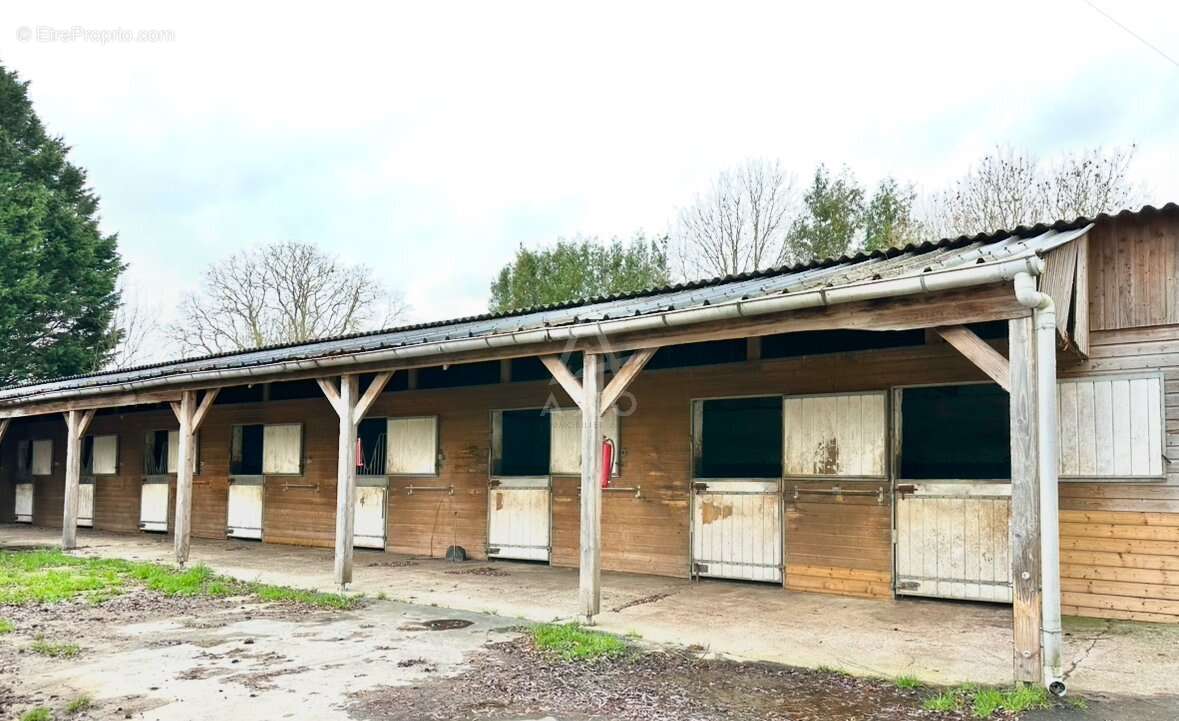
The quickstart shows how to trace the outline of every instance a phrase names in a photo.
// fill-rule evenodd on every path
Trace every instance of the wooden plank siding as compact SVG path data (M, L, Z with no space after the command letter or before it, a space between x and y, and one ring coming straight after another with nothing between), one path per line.
M1112 330L1179 323L1179 234L1174 216L1145 216L1138 218L1120 218L1115 222L1099 223L1089 234L1088 272L1090 277L1089 296L1090 327L1093 331Z
M691 399L749 395L796 395L883 390L900 385L986 381L986 376L950 346L941 342L920 346L641 372L629 389L636 401L634 412L621 418L617 486L641 486L642 494L605 493L602 502L602 566L605 570L687 577L690 565ZM1060 488L1063 602L1067 614L1179 622L1179 463L1164 463L1165 479L1154 482L1063 481ZM1058 359L1061 377L1162 372L1164 396L1163 454L1179 461L1179 220L1167 216L1101 222L1088 240L1089 359L1063 352ZM441 558L449 545L461 545L473 558L485 558L490 415L493 409L540 407L553 395L563 408L574 405L557 384L541 381L454 388L385 392L376 402L367 417L438 416L439 459L437 476L394 476L388 481L388 551ZM265 477L264 541L331 548L334 538L337 420L326 398L215 405L198 434L199 471L193 478L193 536L224 539L231 427L239 423L303 423L302 470L297 474ZM785 575L787 588L879 597L892 595L891 497L880 505L872 495L790 497L791 480L785 483ZM145 432L178 428L170 409L157 409L98 414L90 433L118 433L119 466L116 475L100 477L96 488L94 528L122 532L137 530ZM35 480L35 524L61 526L64 487L65 423L56 415L14 420L0 448L0 516L11 519L16 448L20 439L53 438L53 474ZM552 564L578 565L579 481L574 475L553 478ZM874 490L888 481L840 479L841 488ZM410 485L453 486L454 492L407 492ZM938 322L937 308L923 308L930 324ZM1077 448L1075 439L1062 439L1061 448Z

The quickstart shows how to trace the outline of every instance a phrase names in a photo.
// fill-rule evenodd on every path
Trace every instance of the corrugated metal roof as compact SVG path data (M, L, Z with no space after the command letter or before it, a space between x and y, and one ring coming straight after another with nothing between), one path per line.
M278 345L246 351L165 362L136 368L103 372L11 386L0 390L0 402L7 405L35 398L38 394L160 378L203 371L233 369L285 361L309 359L540 328L580 324L606 319L639 316L820 287L829 288L873 279L898 278L968 264L1019 257L1044 252L1076 236L1068 231L1083 228L1097 220L1142 213L1179 212L1178 205L1168 204L1159 209L1147 206L1138 211L1123 211L1115 216L1107 215L949 239L912 246L694 282L566 304L415 325L296 344Z

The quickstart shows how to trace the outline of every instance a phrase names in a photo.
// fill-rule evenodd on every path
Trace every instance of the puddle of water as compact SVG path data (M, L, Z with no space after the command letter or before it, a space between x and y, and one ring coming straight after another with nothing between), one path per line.
M399 630L408 631L443 631L461 629L473 625L473 621L458 619L434 619L432 620L408 623L399 626Z

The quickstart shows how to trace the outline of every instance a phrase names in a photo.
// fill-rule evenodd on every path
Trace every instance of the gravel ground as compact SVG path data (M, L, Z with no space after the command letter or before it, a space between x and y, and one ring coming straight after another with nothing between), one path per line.
M456 677L412 686L386 686L356 694L349 712L356 718L377 721L469 721L552 718L562 721L718 721L855 721L958 720L966 716L923 711L920 704L926 692L899 689L889 682L856 678L835 673L707 658L688 651L658 651L632 654L619 660L590 663L563 661L536 650L528 637L489 645L469 670Z

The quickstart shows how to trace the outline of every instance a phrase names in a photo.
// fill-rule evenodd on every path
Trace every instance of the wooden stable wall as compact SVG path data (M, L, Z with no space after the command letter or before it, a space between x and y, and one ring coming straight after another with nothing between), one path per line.
M790 395L888 389L893 386L985 380L978 370L944 342L919 346L643 372L629 389L636 399L635 411L621 419L619 486L642 486L641 499L622 493L605 494L602 510L602 561L603 569L684 577L689 570L690 399L747 395ZM1065 613L1179 622L1179 464L1168 464L1167 479L1149 483L1064 481L1061 485L1062 579ZM1157 217L1102 222L1089 238L1089 309L1093 330L1088 360L1062 353L1059 370L1064 377L1154 371L1165 373L1165 455L1179 461L1179 312L1176 308L1179 259L1179 220ZM390 391L381 396L369 415L438 415L441 471L438 478L392 478L388 498L389 551L440 557L451 544L463 546L476 559L485 555L490 411L499 408L540 407L552 393L565 406L572 405L555 384L539 381L432 390ZM264 541L331 547L334 535L336 419L326 399L311 399L216 405L199 433L200 472L194 477L194 536L224 539L231 424L298 422L304 423L304 470L299 477L271 476L265 481ZM891 595L891 496L879 505L873 496L809 496L794 500L788 493L785 503L786 585L791 588L870 596ZM144 436L148 430L177 428L168 409L98 415L91 432L119 434L119 473L97 480L95 528L130 532L137 528ZM16 440L51 436L54 440L54 475L36 480L35 523L61 526L65 428L59 416L14 422L0 450L0 514L11 517ZM572 567L578 561L578 478L558 476L553 483L552 563ZM410 484L454 485L454 493L406 493ZM846 481L843 488L874 489L879 483Z
M643 372L631 387L636 410L621 420L620 486L642 486L642 497L610 492L603 500L603 565L604 569L685 577L689 568L690 401L694 398L763 394L774 395L881 389L900 383L981 380L981 373L945 344L917 347ZM562 405L572 405L558 387L543 381L433 390L387 392L376 402L369 415L438 415L440 439L440 478L390 479L388 549L394 552L440 556L456 542L478 559L485 554L490 411L499 408L541 407L552 393ZM215 405L199 434L200 470L194 477L193 532L196 537L224 539L231 426L236 423L304 423L304 469L301 477L268 476L265 483L263 538L269 542L331 547L334 537L336 434L331 407L320 398ZM793 588L886 596L891 579L890 504L878 505L873 497L808 497L787 505L787 585ZM130 532L137 528L145 432L177 427L170 411L158 410L98 415L91 432L119 435L119 473L97 479L95 528ZM55 476L37 481L36 523L60 527L64 463L64 422L53 416L14 424L4 444L6 463L19 438L54 433ZM569 566L577 564L579 504L577 477L554 478L552 563ZM454 485L455 493L405 492L409 485ZM862 518L859 527L841 535L834 518Z
M1162 372L1164 380L1165 440L1163 448L1166 481L1146 483L1091 483L1063 482L1060 486L1062 603L1066 614L1156 621L1179 622L1179 461L1179 438L1179 220L1172 215L1151 215L1102 223L1091 231L1089 242L1089 304L1092 333L1089 359L1061 366L1062 376Z

